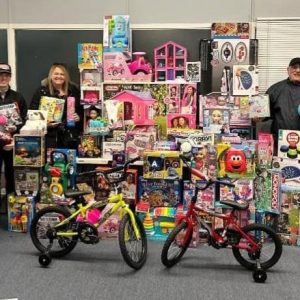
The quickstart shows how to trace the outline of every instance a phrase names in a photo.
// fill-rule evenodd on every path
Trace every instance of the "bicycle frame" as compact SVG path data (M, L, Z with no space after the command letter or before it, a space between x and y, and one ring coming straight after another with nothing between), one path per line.
M102 224L112 215L120 209L122 210L122 214L128 213L130 217L134 230L137 239L141 239L141 235L136 224L135 216L131 210L127 205L123 199L122 193L117 193L117 194L109 196L107 203L111 203L115 204L100 218L100 221L93 225L97 228ZM55 229L60 229L58 228L69 223L72 219L76 218L79 214L84 217L85 217L88 210L95 207L99 206L100 203L103 203L103 201L96 201L98 202L90 203L86 205L79 204L78 206L79 208L70 216L54 226ZM77 236L79 232L63 232L57 231L55 235L63 237Z
M180 222L186 221L188 226L187 229L187 233L185 236L183 243L185 244L188 242L188 238L192 232L195 225L199 224L203 226L209 233L212 239L217 242L221 244L226 242L225 237L226 231L229 229L237 231L241 236L245 238L247 242L238 244L233 246L240 249L248 250L251 254L259 250L260 246L250 235L246 234L243 230L236 222L234 214L235 210L234 209L228 214L219 213L201 208L194 203L194 201L191 201L188 211L185 216L180 219ZM225 221L224 230L221 236L218 232L217 232L203 220L200 215L201 213L207 215L223 219Z

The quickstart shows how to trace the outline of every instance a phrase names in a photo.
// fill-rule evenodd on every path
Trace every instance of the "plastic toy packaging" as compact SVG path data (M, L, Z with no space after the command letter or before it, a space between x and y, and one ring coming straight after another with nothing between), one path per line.
M75 109L75 98L73 97L68 97L67 100L67 127L75 127L75 121L74 117Z

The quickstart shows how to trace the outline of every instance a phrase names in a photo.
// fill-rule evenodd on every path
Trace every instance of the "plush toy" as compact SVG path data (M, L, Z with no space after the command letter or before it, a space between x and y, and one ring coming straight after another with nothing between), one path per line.
M25 124L21 129L20 133L23 134L46 134L47 132L47 116L45 116L46 112L42 111L29 110L27 116L27 120Z

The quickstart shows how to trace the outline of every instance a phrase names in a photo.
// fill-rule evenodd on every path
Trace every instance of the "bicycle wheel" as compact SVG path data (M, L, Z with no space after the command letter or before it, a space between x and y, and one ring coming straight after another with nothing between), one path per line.
M188 233L187 228L188 224L184 221L183 221L175 227L168 237L164 244L161 255L161 260L164 265L169 268L179 262L179 261L186 251L192 239L192 230ZM184 245L183 242L185 240L187 241ZM188 234L188 235L186 238L186 234Z
M256 269L256 264L255 257L259 257L261 267L263 270L270 268L277 263L281 256L282 252L282 243L278 235L270 228L264 225L258 224L251 224L244 227L243 230L246 234L250 235L255 241L261 243L261 249L256 253L251 253L246 249L242 249L238 248L239 244L244 246L248 244L248 241L243 237L239 235L237 238L236 246L233 245L232 250L234 256L239 263L246 268L252 270Z
M134 230L131 219L129 214L125 214L120 223L119 230L119 244L122 256L125 261L128 265L134 269L138 270L143 266L146 261L147 255L147 240L146 235L143 224L139 218L135 217L136 224L142 238L138 239L137 240Z
M32 241L35 247L41 252L45 252L50 243L49 235L54 236L53 240L53 244L49 252L52 257L61 257L67 254L73 250L77 243L78 236L66 237L59 237L55 236L56 231L54 230L54 226L62 221L71 215L69 211L61 207L46 207L38 212L33 219L31 225L30 233ZM59 231L67 231L70 226L70 223L59 228Z

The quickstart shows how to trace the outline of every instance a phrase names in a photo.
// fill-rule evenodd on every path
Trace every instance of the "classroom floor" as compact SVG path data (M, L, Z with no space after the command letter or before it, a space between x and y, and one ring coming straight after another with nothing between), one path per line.
M166 269L160 262L160 255L163 242L149 242L147 263L140 271L133 271L125 264L121 256L117 241L100 241L99 244L92 246L79 243L72 253L61 259L53 259L52 264L47 268L40 267L38 260L38 253L31 242L29 234L7 232L6 228L7 220L6 215L0 214L0 299L39 300L73 299L77 300L110 299L126 300L141 299L173 299L184 299L188 300L199 299L291 299L299 299L300 291L300 247L284 247L281 259L268 273L268 278L265 284L258 284L253 281L251 272L243 268L235 260L230 249L217 250L207 246L202 246L196 249L189 249L179 264L170 269Z

